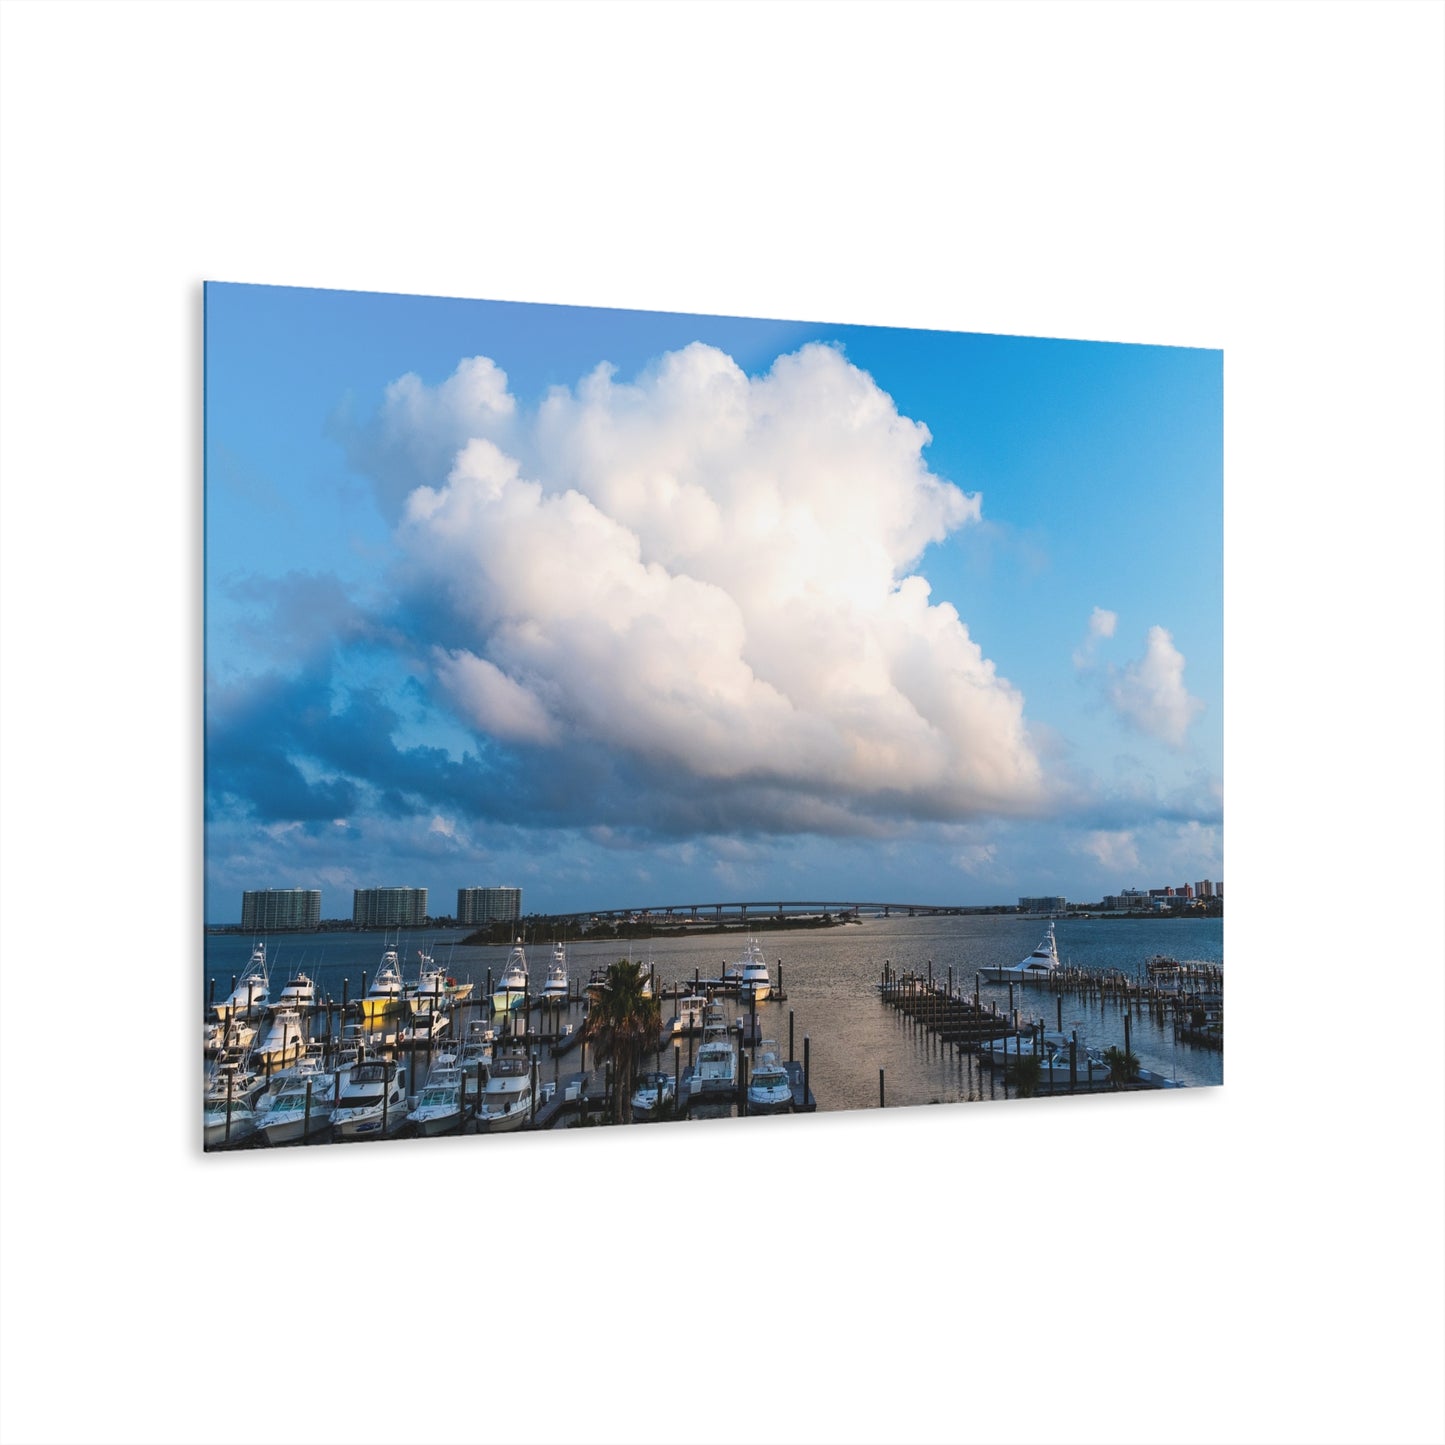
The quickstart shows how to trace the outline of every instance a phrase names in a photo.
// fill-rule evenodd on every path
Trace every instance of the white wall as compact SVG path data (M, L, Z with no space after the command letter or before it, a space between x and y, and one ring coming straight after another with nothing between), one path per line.
M377 7L9 3L3 15L4 1052L4 1437L18 1441L603 1439L1420 1440L1441 1438L1441 173L1440 6ZM200 281L210 278L1220 346L1226 351L1230 1043L1227 1088L1190 1097L822 1118L800 1126L522 1142L510 1152L455 1147L203 1160L195 1151L193 995L199 940ZM324 1282L354 1276L380 1216L394 1216L401 1170L411 1199L429 1183L456 1254L437 1273L472 1309L442 1326L441 1355L482 1339L479 1310L503 1301L536 1356L581 1337L594 1346L521 1391L457 1362L430 1408L404 1389L347 1394L338 1382L364 1366L343 1306L302 1341L320 1388L284 1383L265 1368L286 1334L264 1321L264 1282L235 1304L226 1250L258 1223L265 1249L315 1227ZM157 998L144 1090L125 1087L131 1066L53 1074L34 1024L40 988L73 989L82 1025L116 969L114 904L137 867L192 886L192 915L138 929L131 946L174 963L175 996ZM704 1249L726 1281L718 1301L735 1340L758 1305L781 1311L773 1369L737 1365L716 1340L688 1355L699 1299L640 1234L652 1207L666 1228L738 1229L755 1201L768 1299L748 1298L744 1245ZM1358 878L1354 896L1422 899L1408 911L1287 911L1274 904L1328 871ZM588 1218L578 1243L552 1256L484 1249L503 1219ZM1392 1004L1384 959L1411 970L1402 1050L1374 1063L1354 1048ZM1035 1327L1034 1286L1100 1278L1064 1307L1066 1348ZM1172 1219L1212 1240L1198 1265L1181 1265L1168 1245ZM688 1359L708 1391L674 1402L671 1382ZM639 1383L640 1358L656 1343L663 1375ZM551 1293L575 1282L562 1335ZM251 1386L217 1370L249 1357Z

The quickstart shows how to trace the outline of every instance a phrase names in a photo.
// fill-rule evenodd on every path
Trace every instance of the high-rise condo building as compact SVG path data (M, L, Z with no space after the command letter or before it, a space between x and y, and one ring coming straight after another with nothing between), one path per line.
M383 927L409 927L422 926L427 916L428 889L424 887L386 887L354 890L353 923L360 928Z
M242 929L251 932L315 929L320 923L320 889L289 889L243 890Z
M522 890L516 887L489 887L459 888L457 902L457 923L468 925L478 925L496 921L516 921L520 919Z

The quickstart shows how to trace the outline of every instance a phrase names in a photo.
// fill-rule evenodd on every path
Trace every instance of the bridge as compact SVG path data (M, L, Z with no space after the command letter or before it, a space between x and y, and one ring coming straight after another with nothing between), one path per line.
M663 926L780 921L795 918L829 915L834 917L951 916L1015 911L1000 905L974 906L951 904L850 900L740 900L680 903L630 907L606 907L543 915L533 915L580 923L597 922L645 922Z

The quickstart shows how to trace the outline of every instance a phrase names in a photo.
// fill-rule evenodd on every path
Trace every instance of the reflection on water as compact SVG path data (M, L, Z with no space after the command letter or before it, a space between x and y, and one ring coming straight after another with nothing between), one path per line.
M810 1040L811 1083L821 1111L878 1107L879 1069L884 1069L888 1107L1003 1096L1001 1083L968 1054L955 1050L880 1001L875 988L886 962L900 972L927 974L972 993L975 969L1017 962L1033 948L1046 925L1037 920L995 916L880 919L822 930L755 930L776 979L780 964L787 999L758 1005L761 1034L788 1053L791 1017L795 1057L802 1059L804 1037ZM1063 963L1142 974L1145 961L1156 953L1222 965L1222 921L1062 919L1055 926ZM273 994L292 972L304 968L331 999L360 997L362 971L372 978L385 946L381 934L276 935L269 942ZM445 965L448 974L475 984L473 1001L454 1012L452 1031L463 1033L481 1007L488 969L498 980L510 949L462 947L460 929L401 938L406 976L416 978L419 945ZM1145 1068L1192 1086L1222 1083L1222 1054L1174 1041L1172 1023L1136 1013L1131 1022L1131 1045ZM741 934L647 940L632 946L632 956L653 963L664 983L717 975L741 954ZM1062 1028L1077 1031L1081 1045L1103 1048L1124 1043L1123 1012L1115 1003L1063 996ZM219 998L249 957L252 940L239 934L206 937L205 989L213 978ZM568 940L569 971L574 984L629 951L626 943L583 940ZM1059 1004L1052 992L1018 988L1013 1001L1023 1019L1058 1026ZM528 948L534 988L544 979L551 938ZM1008 986L981 984L979 998L1007 1009ZM675 1057L669 1047L656 1065L671 1071ZM579 1067L575 1051L562 1061L563 1072ZM729 1000L732 1017L742 1007ZM567 1016L580 1023L581 1010Z

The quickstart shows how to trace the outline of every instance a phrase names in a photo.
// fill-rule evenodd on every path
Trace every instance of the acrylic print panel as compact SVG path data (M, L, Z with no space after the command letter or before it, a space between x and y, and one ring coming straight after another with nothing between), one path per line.
M1221 532L1222 355L1208 350L211 283L206 289L206 1148L455 1135L1204 1086L1222 1081Z

